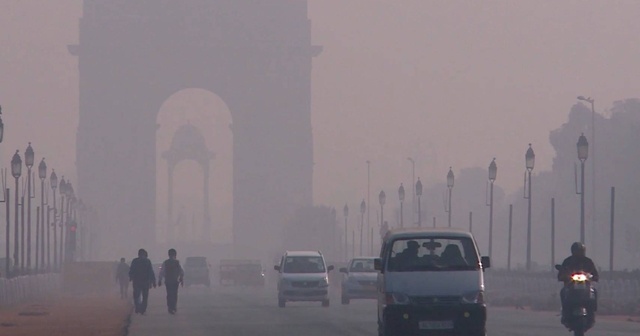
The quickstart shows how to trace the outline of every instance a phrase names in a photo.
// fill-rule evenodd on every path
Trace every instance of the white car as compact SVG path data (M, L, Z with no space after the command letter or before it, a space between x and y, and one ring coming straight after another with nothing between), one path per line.
M377 272L374 267L374 263L375 257L358 257L353 259L349 263L349 267L340 269L340 272L345 274L342 284L341 301L342 304L349 304L351 299L377 299Z
M489 258L480 256L475 240L470 232L453 229L397 229L389 232L384 239L380 258L375 259L375 268L379 271L378 278L379 289L378 300L378 335L385 336L424 334L448 334L478 336L486 336L485 326L487 314L484 296L484 284L483 271L490 266Z
M279 307L285 307L286 302L303 301L313 301L322 302L322 306L328 307L330 303L329 296L329 282L328 273L335 267L326 265L324 258L321 252L317 251L287 251L282 257L279 265L274 266L274 269L279 272L278 277L278 303Z

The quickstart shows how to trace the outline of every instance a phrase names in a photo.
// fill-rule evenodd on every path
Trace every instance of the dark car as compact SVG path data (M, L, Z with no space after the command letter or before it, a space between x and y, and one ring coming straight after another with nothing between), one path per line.
M184 284L188 286L201 284L210 287L211 282L210 279L210 272L209 265L207 261L206 257L198 256L192 257L186 257L184 265Z

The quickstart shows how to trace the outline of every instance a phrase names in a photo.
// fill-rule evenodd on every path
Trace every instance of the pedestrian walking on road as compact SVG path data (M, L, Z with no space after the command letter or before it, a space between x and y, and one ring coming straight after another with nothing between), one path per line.
M143 315L145 314L148 302L148 295L150 287L156 288L156 280L152 265L149 259L146 250L140 249L138 252L138 257L132 260L129 272L129 276L130 280L133 284L133 296L135 307L135 312Z
M162 265L159 276L158 285L162 287L162 280L165 279L165 284L167 296L166 295L168 311L171 314L175 314L177 310L178 288L179 285L183 285L184 272L179 262L176 258L178 254L174 248L168 250L169 259L165 260Z
M121 258L119 263L117 267L115 279L118 284L119 284L120 288L120 295L121 299L125 299L128 297L129 275L130 266L125 262L125 258Z

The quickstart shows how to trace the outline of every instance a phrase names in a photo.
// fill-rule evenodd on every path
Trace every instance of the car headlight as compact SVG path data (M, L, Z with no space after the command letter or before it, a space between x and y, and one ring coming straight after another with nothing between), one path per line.
M409 298L406 294L400 293L387 293L386 296L386 304L390 304L407 305L411 302Z
M327 287L329 284L328 278L326 277L322 279L319 282L319 286L322 287Z
M462 296L462 303L471 304L485 304L484 291L479 290L481 291L475 291L467 293Z

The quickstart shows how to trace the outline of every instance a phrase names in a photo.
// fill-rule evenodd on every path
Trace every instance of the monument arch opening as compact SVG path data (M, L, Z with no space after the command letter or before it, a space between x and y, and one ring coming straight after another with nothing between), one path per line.
M232 239L233 191L233 138L230 127L232 122L229 109L219 96L207 90L192 88L181 90L171 95L162 105L157 115L156 158L156 232L158 241L165 243L187 242L216 243L230 243Z

